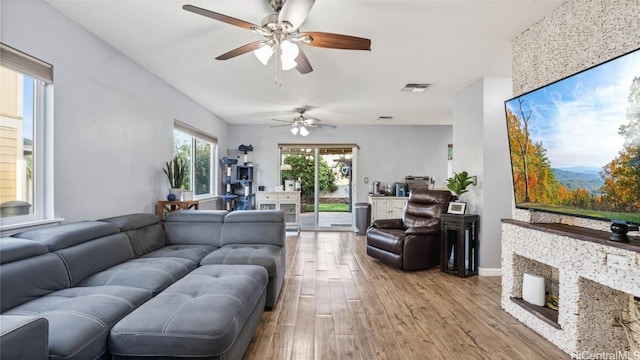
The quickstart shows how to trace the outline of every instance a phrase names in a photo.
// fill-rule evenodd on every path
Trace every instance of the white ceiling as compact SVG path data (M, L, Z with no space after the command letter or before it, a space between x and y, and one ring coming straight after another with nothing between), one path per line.
M329 124L451 124L453 96L482 77L511 77L511 40L549 13L563 1L549 0L317 0L300 31L321 31L364 37L372 40L372 52L303 47L315 71L304 76L293 70L284 73L284 82L280 88L274 82L275 68L271 63L265 68L251 52L226 61L213 60L216 56L262 37L250 31L182 10L182 5L190 4L257 24L271 11L266 0L44 0L180 91L232 124L273 124L270 118L293 120L295 107L306 106L310 108L306 116L318 118ZM406 83L433 83L425 93L409 93L399 91ZM379 116L393 115L393 120L377 120Z

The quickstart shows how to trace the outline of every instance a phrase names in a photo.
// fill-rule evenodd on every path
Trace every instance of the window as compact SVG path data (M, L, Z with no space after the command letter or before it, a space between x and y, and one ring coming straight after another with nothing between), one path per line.
M181 122L176 121L174 125L174 156L178 156L184 159L188 165L182 187L184 189L192 190L196 198L201 198L213 196L217 193L215 178L217 179L217 168L216 163L212 160L217 158L217 139L214 137Z
M28 225L40 220L45 220L53 217L52 191L53 187L52 170L45 162L45 158L52 158L52 121L53 77L52 66L0 43L0 129L0 210L2 230Z

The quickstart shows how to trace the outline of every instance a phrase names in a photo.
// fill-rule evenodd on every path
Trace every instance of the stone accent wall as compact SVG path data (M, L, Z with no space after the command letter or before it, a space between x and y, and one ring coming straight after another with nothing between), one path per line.
M640 0L572 0L560 5L556 10L513 40L513 55L512 74L514 97L558 80L636 49L640 47Z
M611 325L613 317L611 313L632 302L632 295L640 295L640 256L636 253L520 227L503 223L502 248L503 291L501 304L505 310L565 351L574 355L584 351L591 354L597 351L611 352L628 349L623 331ZM569 0L512 41L513 54L512 75L514 97L528 92L634 50L640 48L640 0ZM558 291L560 298L559 324L562 329L558 330L543 322L513 302L509 297L520 297L523 271L537 272L552 283L551 293ZM512 219L531 223L544 222L555 222L607 231L610 226L607 222L512 208ZM629 260L630 269L626 271L607 267L606 254L622 255Z
M553 12L513 40L512 44L513 52L512 76L514 97L533 90L634 50L640 48L640 0L571 0L561 5ZM513 207L512 217L517 220L531 222L557 222L603 230L608 229L610 223L566 216L520 210Z
M631 51L640 48L640 0L569 0L516 38L512 42L513 53L512 76L514 96L530 91ZM516 209L514 205L512 212L512 219L529 222L555 222L607 231L611 223L548 213Z

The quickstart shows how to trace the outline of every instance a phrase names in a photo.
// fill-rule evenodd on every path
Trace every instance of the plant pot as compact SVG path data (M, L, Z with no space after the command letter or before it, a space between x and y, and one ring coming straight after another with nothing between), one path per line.
M171 188L169 193L172 194L174 194L176 198L175 197L175 201L182 201L182 192L183 192L181 188Z

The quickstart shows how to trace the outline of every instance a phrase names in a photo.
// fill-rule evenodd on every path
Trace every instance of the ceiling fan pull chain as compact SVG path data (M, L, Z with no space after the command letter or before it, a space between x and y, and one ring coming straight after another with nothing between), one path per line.
M278 86L282 86L282 67L281 62L282 64L281 54L280 41L276 40L274 47L276 72L275 82Z

